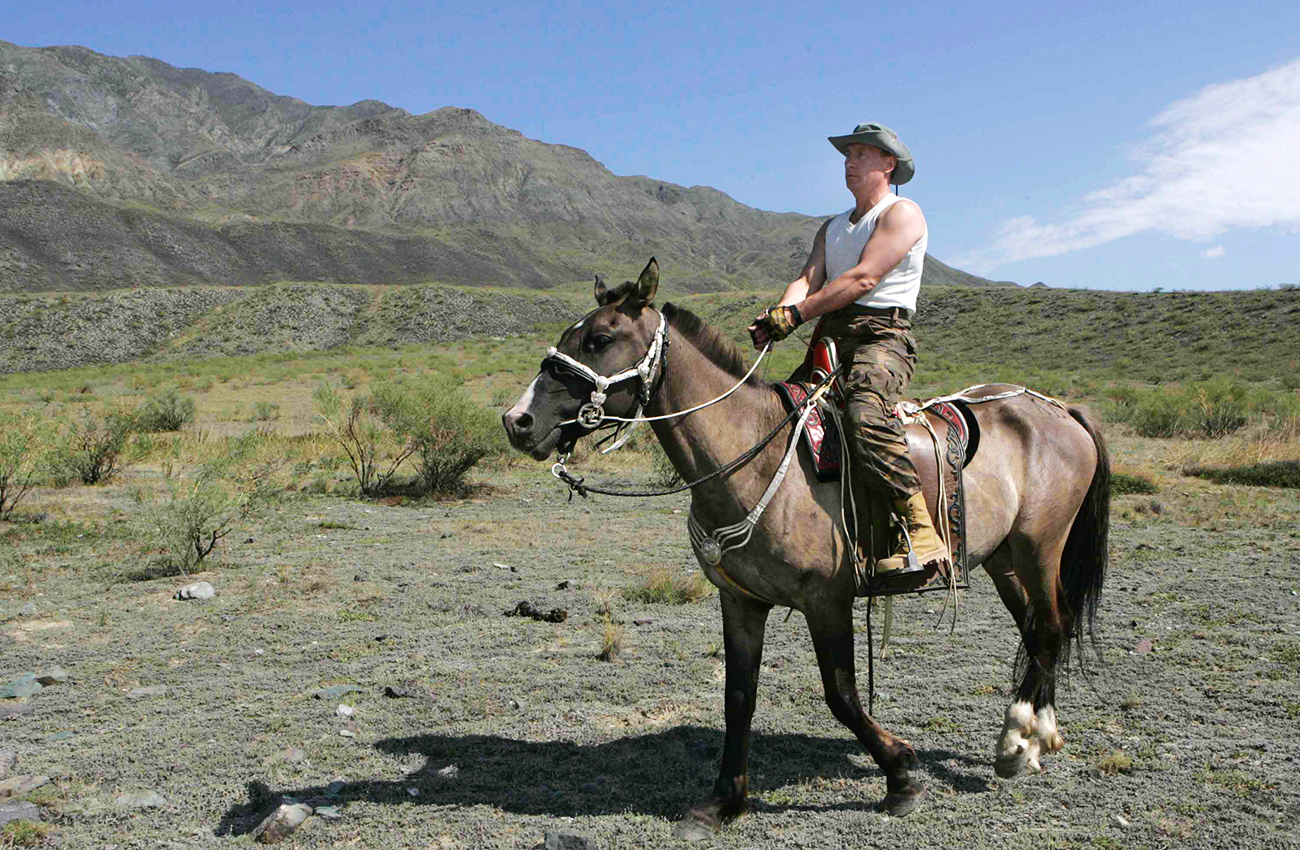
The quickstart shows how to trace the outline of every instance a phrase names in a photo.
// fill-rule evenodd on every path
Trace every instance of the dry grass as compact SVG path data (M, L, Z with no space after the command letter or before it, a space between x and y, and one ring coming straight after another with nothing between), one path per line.
M1112 776L1122 773L1131 773L1133 766L1132 758L1122 750L1115 750L1101 759L1097 766L1103 775Z
M689 604L710 596L715 590L714 586L699 572L684 574L664 568L655 568L639 583L623 590L624 597L632 601L653 604Z
M607 613L604 618L602 637L602 648L597 657L602 661L611 662L617 659L622 652L625 630L622 625L615 623Z
M1287 428L1272 429L1257 425L1230 436L1212 440L1171 440L1164 458L1168 468L1179 469L1189 466L1243 466L1281 461L1300 461L1300 425L1294 424Z

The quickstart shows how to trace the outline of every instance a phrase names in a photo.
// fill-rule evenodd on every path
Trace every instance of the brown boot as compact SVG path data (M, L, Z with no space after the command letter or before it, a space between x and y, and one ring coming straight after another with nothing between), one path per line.
M923 493L918 492L908 499L895 500L893 504L896 512L906 526L907 534L892 555L876 562L876 576L890 579L895 576L923 571L926 565L935 562L951 562L949 552L933 525L926 507ZM916 557L914 562L909 561L908 537Z

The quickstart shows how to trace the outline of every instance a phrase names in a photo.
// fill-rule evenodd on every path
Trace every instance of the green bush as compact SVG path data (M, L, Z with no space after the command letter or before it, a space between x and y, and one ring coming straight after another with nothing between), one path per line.
M381 407L391 402L382 402L357 394L346 400L331 384L321 384L313 396L317 412L317 421L325 426L326 432L343 450L351 466L361 494L369 496L383 492L401 464L415 451L415 446L408 442L388 458L381 457L381 446L390 431L384 415L392 417L391 411L381 415Z
M271 492L269 475L289 461L288 456L281 454L269 459L262 458L260 453L266 434L254 431L230 441L219 455L201 466L193 478L185 481L168 479L166 496L160 499L147 497L142 491L136 493L137 502L142 506L150 524L154 542L167 552L171 566L187 574L211 553L219 541L233 531L258 503L268 498Z
M177 432L185 425L193 421L195 414L195 403L192 397L180 395L175 389L168 389L163 393L148 400L140 409L136 415L137 429L143 432Z
M383 384L375 386L371 400L379 416L410 448L423 491L431 494L454 493L463 489L466 475L483 458L499 453L505 449L503 432L496 414L476 405L451 380L443 379L418 389Z
M79 415L70 419L66 431L60 436L47 456L52 480L61 483L79 480L86 484L106 483L121 472L132 459L128 452L128 444L135 427L135 416L119 411L98 412L84 408Z
M1219 483L1300 489L1300 461L1278 461L1233 467L1213 467L1191 466L1184 469L1185 474L1206 479Z
M35 484L40 474L40 433L37 420L33 415L22 416L0 412L0 520L8 520L19 503Z
M652 439L649 444L649 450L652 466L651 479L654 484L663 489L668 489L684 484L683 480L657 440Z
M1254 419L1268 422L1271 427L1292 427L1300 418L1300 404L1293 395L1249 388L1225 379L1216 379L1181 386L1141 389L1130 387L1113 388L1107 392L1111 418L1131 425L1139 435L1147 437L1185 437L1218 438L1237 431Z
M1144 476L1117 472L1112 474L1111 483L1111 492L1116 495L1151 494L1158 492L1157 485Z

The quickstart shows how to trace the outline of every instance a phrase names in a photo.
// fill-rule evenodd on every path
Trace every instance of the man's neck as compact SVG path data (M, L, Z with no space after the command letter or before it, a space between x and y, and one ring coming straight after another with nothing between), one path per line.
M891 193L887 183L878 183L860 194L855 192L855 209L849 218L855 225L867 213Z

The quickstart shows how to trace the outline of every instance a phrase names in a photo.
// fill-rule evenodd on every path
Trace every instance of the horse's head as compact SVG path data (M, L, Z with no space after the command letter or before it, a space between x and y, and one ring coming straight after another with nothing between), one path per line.
M660 312L649 308L658 286L658 263L653 257L636 282L629 281L611 290L597 275L594 294L599 307L567 330L544 360L537 376L502 420L512 446L538 460L546 460L557 447L565 454L579 438L600 425L606 416L628 417L647 399L661 367L666 332Z

